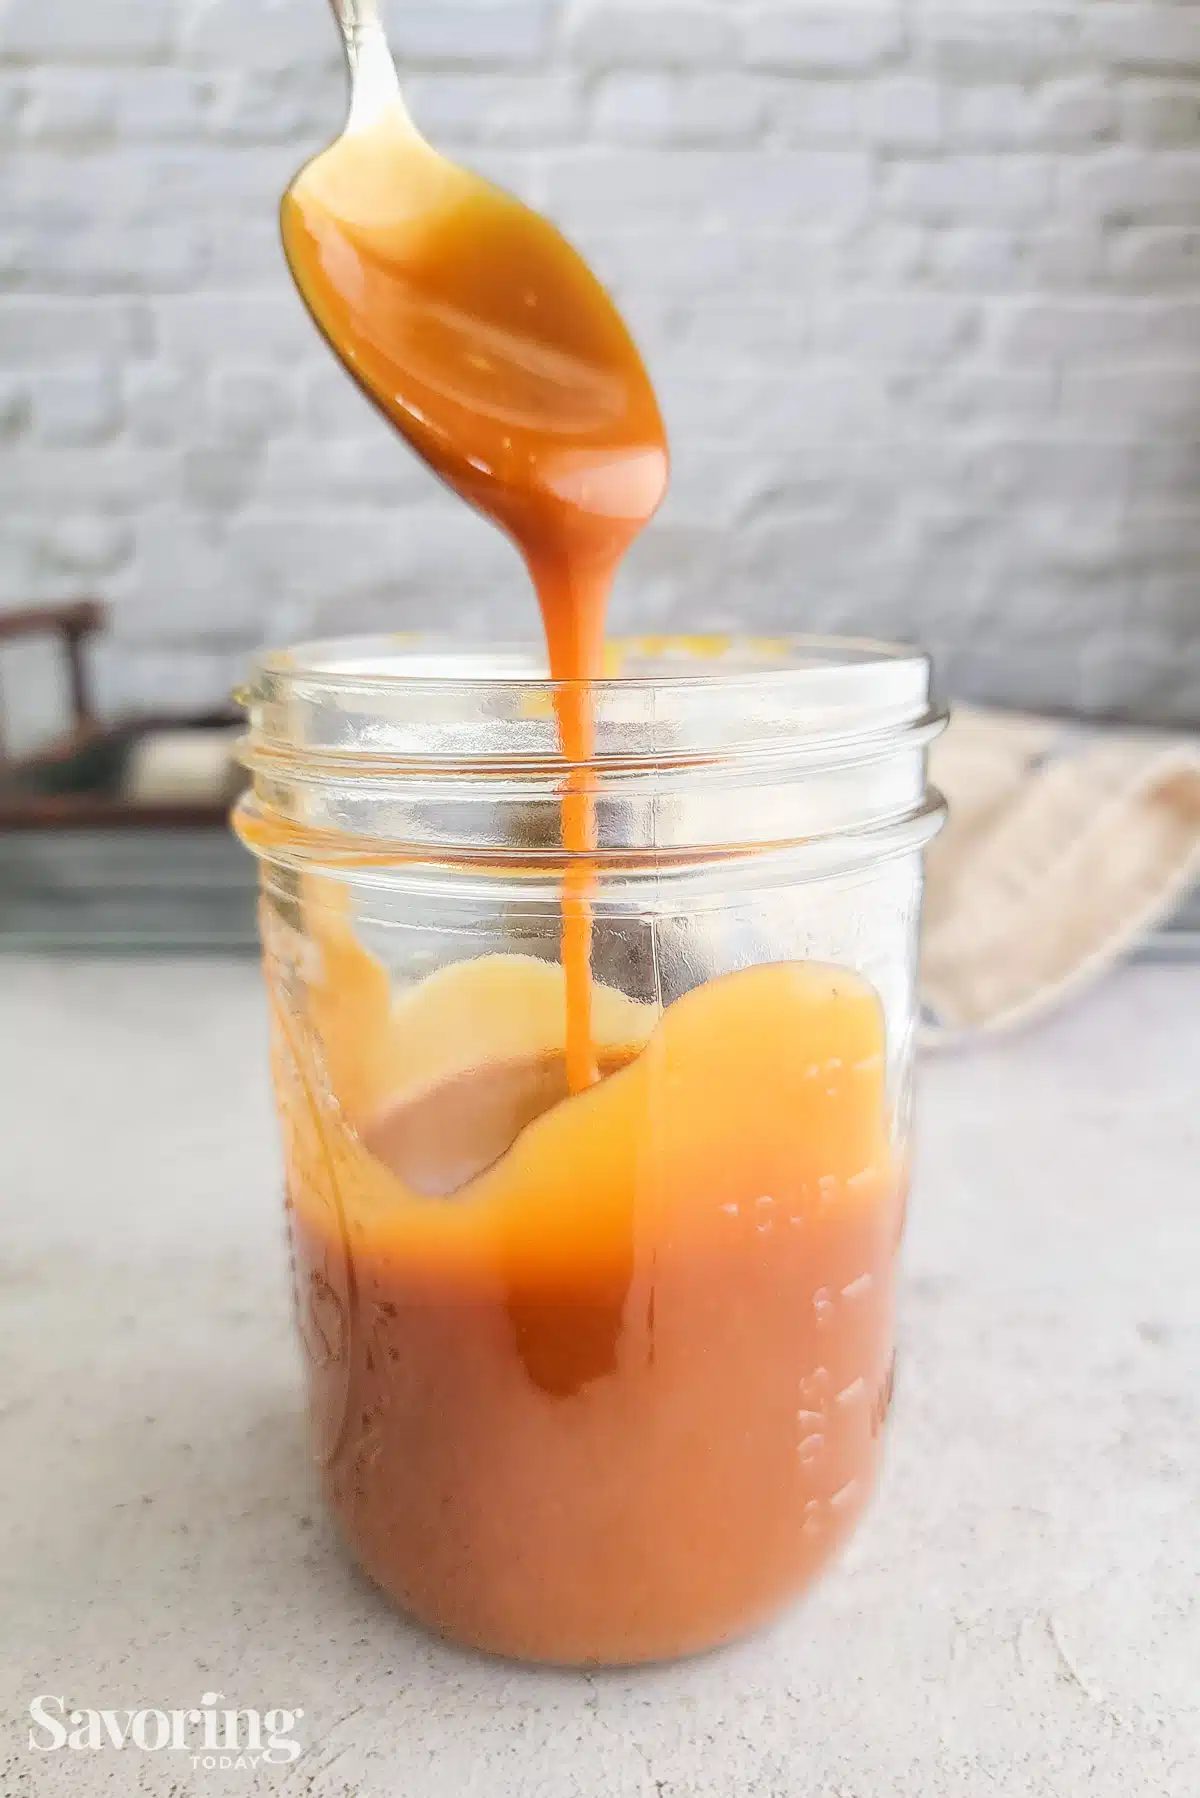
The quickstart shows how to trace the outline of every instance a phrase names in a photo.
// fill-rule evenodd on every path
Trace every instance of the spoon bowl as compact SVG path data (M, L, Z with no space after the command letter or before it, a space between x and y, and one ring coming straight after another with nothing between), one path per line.
M437 153L422 137L408 113L374 0L332 0L345 42L351 75L350 113L342 136L301 170L282 202L282 238L292 274L314 319L353 377L439 476L514 537L537 575L539 562L612 573L623 552L659 506L669 474L665 433L651 382L621 316L596 277L554 226L516 199Z
M427 1198L451 1198L504 1158L523 1131L570 1096L569 1072L563 1051L470 1069L382 1111L362 1129L363 1145L411 1190ZM599 1080L605 1080L630 1065L641 1051L637 1045L599 1049L596 1060Z

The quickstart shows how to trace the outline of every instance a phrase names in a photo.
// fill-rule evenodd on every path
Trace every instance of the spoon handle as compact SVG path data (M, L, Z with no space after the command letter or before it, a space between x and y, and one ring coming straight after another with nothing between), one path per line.
M349 48L360 38L363 33L372 29L382 30L380 18L378 0L330 0L337 21Z
M376 122L383 113L403 108L399 79L386 37L377 0L331 0L332 8L344 41L351 79L351 105L348 129L365 128Z

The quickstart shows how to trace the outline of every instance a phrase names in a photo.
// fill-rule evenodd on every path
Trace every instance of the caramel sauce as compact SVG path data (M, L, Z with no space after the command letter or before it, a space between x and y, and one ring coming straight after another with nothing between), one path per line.
M904 1203L890 1138L885 1019L876 994L857 975L809 965L753 967L710 983L660 1012L592 982L589 896L594 825L586 765L594 748L589 683L602 675L607 598L618 563L663 498L669 461L656 398L628 332L596 281L551 225L434 154L397 107L347 135L299 176L282 208L286 251L313 318L368 396L455 492L507 531L526 560L541 606L565 759L562 967L500 955L454 965L396 996L386 969L357 939L336 881L305 879L299 948L283 915L263 906L300 1322L329 1500L364 1567L409 1612L462 1641L519 1657L567 1662L638 1661L709 1648L761 1620L824 1566L871 1491L891 1382L892 1274Z
M562 750L572 769L563 803L562 836L569 859L563 890L563 960L567 973L567 1073L571 1091L581 1091L599 1077L591 1042L589 852L595 847L585 765L594 747L588 683L602 675L607 602L618 564L661 503L668 479L668 445L655 394L634 342L607 293L559 231L514 198L447 162L424 144L398 105L369 127L346 135L305 169L284 198L283 241L298 287L319 328L366 393L451 488L509 534L528 566L539 601L554 681Z
M810 964L756 967L708 983L660 1014L598 984L594 995L599 1057L612 1076L521 1126L507 1153L472 1174L472 1115L481 1093L516 1064L562 1067L564 971L514 956L457 963L393 1000L386 973L316 892L305 918L322 963L305 1021L276 1006L276 1078L285 1130L298 1315L308 1354L313 1417L331 1505L363 1566L407 1611L461 1641L519 1658L564 1662L634 1662L700 1651L761 1622L824 1567L857 1521L874 1484L891 1385L895 1261L905 1201L889 1138L884 1021L878 998L859 976ZM428 1135L412 1138L422 1116L451 1129L450 1156ZM427 1196L449 1167L470 1176L449 1198Z

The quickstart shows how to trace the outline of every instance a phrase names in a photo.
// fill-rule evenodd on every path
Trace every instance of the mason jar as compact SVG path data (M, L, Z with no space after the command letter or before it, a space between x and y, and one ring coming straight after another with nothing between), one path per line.
M642 641L611 652L612 677L591 687L594 753L572 768L560 759L557 717L563 701L537 653L390 638L314 644L266 658L248 691L250 788L236 826L260 861L262 933L299 1320L316 1448L330 1507L360 1564L406 1612L463 1644L532 1661L628 1664L707 1650L767 1619L815 1578L853 1529L871 1495L892 1391L895 1275L907 1195L923 852L944 814L926 782L927 749L942 724L920 653L840 640ZM591 979L571 997L560 951L565 910L583 920ZM586 1028L593 1065L582 1083L567 1067L568 1000ZM587 809L586 847L564 850L564 801Z

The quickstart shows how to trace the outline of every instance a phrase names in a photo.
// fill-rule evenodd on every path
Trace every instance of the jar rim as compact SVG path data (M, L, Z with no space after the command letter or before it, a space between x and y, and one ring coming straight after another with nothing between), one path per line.
M881 639L791 632L771 635L727 634L646 634L612 639L607 646L605 674L592 681L553 680L546 671L544 647L529 640L496 639L471 646L447 634L403 633L307 640L293 647L265 652L252 678L327 684L340 690L402 694L405 690L474 693L491 688L526 687L551 693L584 686L599 703L609 694L700 688L717 695L724 689L770 680L797 686L876 668L895 671L907 668L929 680L930 657L920 648ZM663 665L656 673L636 672L655 659Z
M275 820L267 833L277 855L285 837L295 856L393 852L428 863L483 857L509 866L573 855L562 839L563 797L569 792L592 802L595 845L585 859L664 866L677 856L705 859L840 838L843 853L879 853L881 837L898 845L935 827L940 800L926 791L924 754L946 719L932 699L930 658L918 651L854 640L794 636L779 638L640 638L622 648L623 676L588 683L593 736L587 760L563 759L554 682L529 676L537 652L419 638L349 639L300 647L268 657L246 699L251 725L241 753L255 786L241 813ZM484 666L490 678L463 679L463 671Z
M334 765L367 773L501 769L561 777L563 758L557 722L564 693L587 691L592 743L579 768L645 767L649 762L736 761L745 766L762 756L842 757L849 752L924 733L936 735L945 717L931 697L932 663L922 651L864 640L793 635L780 637L640 637L610 644L607 674L594 682L555 682L546 677L544 650L527 645L466 645L435 636L343 638L268 654L243 695L251 726L243 748L248 767L283 758L318 777Z

